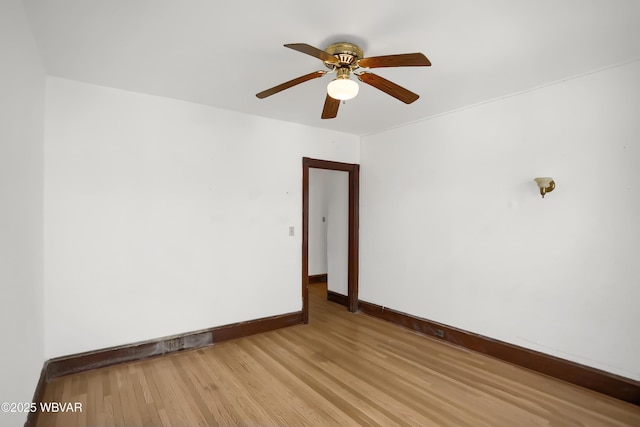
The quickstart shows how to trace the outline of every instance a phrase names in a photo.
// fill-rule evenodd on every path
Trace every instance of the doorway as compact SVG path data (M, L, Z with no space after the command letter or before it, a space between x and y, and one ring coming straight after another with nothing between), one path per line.
M348 302L347 307L350 312L358 312L358 251L359 237L358 233L359 223L359 165L315 159L304 157L303 162L303 193L302 258L302 298L303 302L302 319L305 324L309 322L309 294L308 290L309 282L309 172L310 168L348 172L348 235L347 296Z

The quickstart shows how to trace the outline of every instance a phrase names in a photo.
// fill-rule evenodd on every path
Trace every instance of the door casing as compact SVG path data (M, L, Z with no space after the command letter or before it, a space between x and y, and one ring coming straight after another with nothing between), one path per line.
M349 185L348 198L348 308L350 312L358 312L358 285L359 251L359 164L354 164L337 162L304 157L302 161L303 171L303 194L302 213L303 219L302 234L302 319L305 324L309 322L309 304L308 285L309 257L309 169L313 168L348 172L348 181Z

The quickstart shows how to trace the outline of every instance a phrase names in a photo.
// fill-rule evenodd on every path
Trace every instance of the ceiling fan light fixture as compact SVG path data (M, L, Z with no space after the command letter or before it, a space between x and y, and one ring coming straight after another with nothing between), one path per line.
M327 84L327 92L321 116L322 119L332 119L336 117L341 101L350 100L357 96L359 91L358 83L350 78L351 73L357 76L357 80L365 83L393 97L406 104L410 104L418 99L419 95L408 90L397 84L369 71L356 71L362 68L368 70L373 68L419 66L430 66L431 62L421 52L370 57L365 57L361 48L354 44L346 42L340 42L329 45L324 51L305 43L292 43L283 45L286 47L321 60L330 71L317 71L293 79L256 94L257 98L262 99L270 96L297 85L322 76L328 73L336 72L336 79Z
M349 78L349 70L345 68L346 69L339 69L337 77L327 85L327 92L329 96L335 99L343 101L353 99L359 93L359 85L354 81Z

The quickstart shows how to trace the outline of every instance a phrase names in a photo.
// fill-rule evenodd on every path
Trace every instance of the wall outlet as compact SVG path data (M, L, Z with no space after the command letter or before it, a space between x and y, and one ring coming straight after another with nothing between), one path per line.
M289 229L289 236L294 236L295 234L294 230L294 226L290 226Z

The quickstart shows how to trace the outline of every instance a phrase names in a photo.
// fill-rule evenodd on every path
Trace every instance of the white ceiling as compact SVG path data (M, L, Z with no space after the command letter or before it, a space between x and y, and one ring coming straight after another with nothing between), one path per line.
M195 102L266 117L363 135L611 66L640 58L640 1L636 0L340 0L307 1L293 0L23 0L48 74L90 83ZM307 43L322 49L336 41L348 41L361 45L366 56L422 52L432 61L432 67L380 68L372 71L421 95L419 100L408 106L362 82L358 97L341 106L336 120L320 120L329 76L301 84L260 101L255 95L258 91L325 67L319 59L282 47L286 43Z

